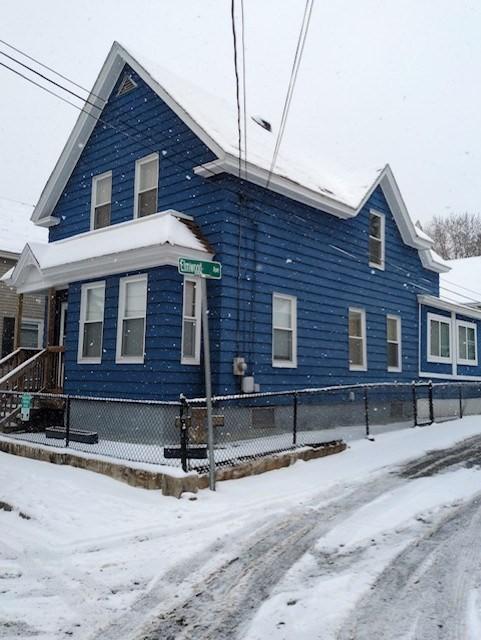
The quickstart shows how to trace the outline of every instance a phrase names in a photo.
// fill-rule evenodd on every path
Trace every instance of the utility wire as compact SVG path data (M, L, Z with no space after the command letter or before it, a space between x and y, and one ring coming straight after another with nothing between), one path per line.
M105 103L106 101L105 99L93 93L81 85L64 75L63 75L51 67L46 65L37 59L18 48L9 43L4 40L0 39L0 43L8 47L12 50L20 54L26 58L53 73L62 79L66 81L89 94L101 100Z
M0 55L4 56L10 60L26 69L40 77L44 80L50 83L64 91L68 93L82 101L102 111L103 106L99 106L95 103L73 91L67 88L61 84L50 78L40 72L18 60L14 57L0 50Z
M237 119L238 137L238 150L239 156L238 160L239 166L239 179L241 178L242 156L242 139L241 116L240 82L238 65L237 42L236 24L235 15L235 0L231 0L231 25L233 41L234 67L236 86Z
M241 33L242 55L242 76L243 98L243 119L244 141L244 178L247 179L247 106L247 96L246 73L246 56L245 33L245 19L244 0L240 0L241 8Z
M269 186L275 167L281 144L283 139L293 95L302 58L312 15L314 0L306 0L304 12L292 66L291 73L285 98L281 120L271 163L265 187Z
M27 206L34 208L35 206L34 204L30 203L29 203L15 199L0 195L0 200L6 200L15 203Z

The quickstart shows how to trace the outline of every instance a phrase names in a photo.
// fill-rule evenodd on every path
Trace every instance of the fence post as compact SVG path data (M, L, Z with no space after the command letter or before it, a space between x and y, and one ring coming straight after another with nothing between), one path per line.
M433 394L433 384L431 380L430 380L428 385L429 395L429 416L430 424L433 424L434 420L434 415Z
M293 445L297 445L297 432L298 410L298 394L294 393L293 415Z
M463 408L462 404L463 400L462 386L460 385L458 390L459 398L459 418L462 419L463 417Z
M66 408L65 425L66 429L65 446L67 448L69 447L70 435L70 397L71 396L67 395L66 400Z
M368 392L368 388L364 386L364 403L365 423L366 437L370 436L369 412Z
M414 427L418 426L417 404L416 384L413 380L412 387L412 395L413 411L413 415Z

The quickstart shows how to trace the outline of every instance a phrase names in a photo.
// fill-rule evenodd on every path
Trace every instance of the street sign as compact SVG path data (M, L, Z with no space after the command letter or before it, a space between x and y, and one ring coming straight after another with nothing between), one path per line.
M24 393L21 397L21 421L29 421L30 417L30 413L32 402L32 397L29 393Z
M178 263L178 272L183 275L202 276L206 278L221 279L222 266L221 263L213 261L205 261L186 258L179 258Z

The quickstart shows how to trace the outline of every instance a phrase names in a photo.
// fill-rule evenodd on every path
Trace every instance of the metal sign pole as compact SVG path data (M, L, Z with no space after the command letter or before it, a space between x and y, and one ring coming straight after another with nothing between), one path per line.
M208 444L209 470L209 486L210 490L215 491L215 470L214 441L212 411L211 371L210 360L210 349L208 319L208 310L207 293L206 278L201 276L201 291L202 297L201 301L202 307L202 325L203 333L204 355L205 383L207 416Z

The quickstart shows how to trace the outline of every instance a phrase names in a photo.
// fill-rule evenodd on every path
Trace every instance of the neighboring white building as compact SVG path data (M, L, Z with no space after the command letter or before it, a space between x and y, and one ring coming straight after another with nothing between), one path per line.
M33 224L30 219L34 207L0 198L0 277L14 266L25 244L29 242L46 242L48 238L48 231ZM20 346L36 348L43 346L43 337L45 306L45 297L40 295L25 295L23 302L23 309L20 336ZM18 297L15 290L0 282L0 358L11 352L15 346L14 342L15 328L17 320Z

